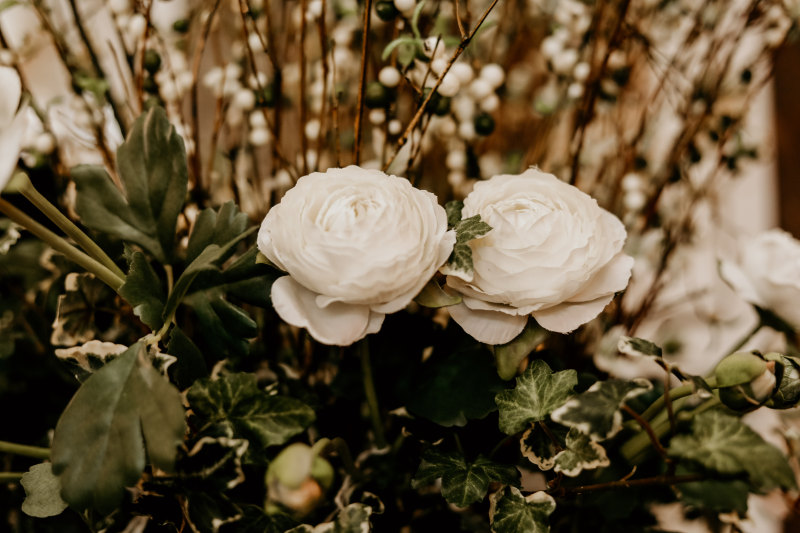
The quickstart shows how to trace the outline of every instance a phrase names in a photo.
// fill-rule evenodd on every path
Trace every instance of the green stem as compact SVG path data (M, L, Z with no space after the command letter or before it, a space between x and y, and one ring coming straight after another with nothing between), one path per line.
M0 198L0 212L4 214L14 222L25 228L54 249L64 255L79 266L92 273L116 291L125 283L124 277L120 277L96 260L71 245L62 237L51 231L6 201Z
M21 173L22 181L19 191L49 219L77 243L90 256L102 264L117 276L124 279L126 275L101 248L87 235L80 229L55 206L39 193L27 176Z
M20 472L0 472L0 483L16 482L21 479L24 473Z
M4 441L0 441L0 453L8 453L46 460L50 458L50 449L39 447L12 443Z
M363 340L358 343L357 348L360 357L362 370L362 376L365 394L369 408L371 421L375 435L375 446L380 449L384 448L386 444L376 391L373 379L368 342L367 340Z
M646 420L652 420L653 417L663 409L666 403L666 397L667 393L666 393L660 397L644 411L641 416ZM674 388L669 391L669 396L672 401L691 395L695 392L695 384L689 383ZM714 377L710 377L706 381L711 388L716 388L716 381Z

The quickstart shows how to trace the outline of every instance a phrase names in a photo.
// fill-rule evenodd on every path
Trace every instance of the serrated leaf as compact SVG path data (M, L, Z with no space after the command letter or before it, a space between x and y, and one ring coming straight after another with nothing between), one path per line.
M442 493L443 497L451 504L461 507L465 507L471 504L482 500L486 495L490 482L495 481L505 484L519 485L519 471L512 466L495 463L480 455L474 462L469 463L462 457L453 453L444 453L434 449L428 449L423 455L421 464L411 484L415 488L428 485L441 477Z
M536 424L524 432L520 440L520 449L523 456L544 471L552 469L555 465L555 459L559 452L564 448L566 436L568 430L562 426L553 424L552 426L548 426L549 436L539 424Z
M138 342L94 374L82 385L65 410L56 426L52 449L53 472L58 476L62 485L62 497L75 509L95 508L103 513L108 513L118 506L126 487L133 485L140 477L146 462L145 451L151 463L162 470L171 471L184 431L184 411L179 392L144 360L145 344Z
M440 270L443 274L455 276L467 281L471 281L473 276L473 269L472 250L468 243L473 240L484 236L492 229L490 225L482 221L479 214L459 221L454 226L456 234L456 243L450 256L447 262Z
M44 518L58 515L69 506L61 497L61 485L58 478L52 473L52 463L42 463L32 466L22 477L20 482L24 489L26 496L21 507L22 511L27 515L39 518Z
M204 436L193 443L190 450L180 461L179 465L182 476L195 482L203 481L205 486L215 490L228 490L234 488L246 479L242 468L243 459L249 447L249 441L245 439Z
M636 357L637 356L657 357L658 358L662 357L662 348L650 341L635 337L621 336L618 342L618 351L623 354Z
M593 441L586 435L572 427L566 435L565 444L565 449L555 456L555 471L560 472L567 476L574 477L578 475L584 470L588 470L608 466L610 463L605 450L601 445Z
M199 334L203 341L204 347L220 358L229 355L243 356L249 352L249 343L247 339L257 336L257 324L243 309L225 300L220 290L211 290L196 293L186 297L185 303L195 311L199 328Z
M490 514L491 528L494 533L546 533L550 532L549 517L556 508L555 500L549 495L542 491L533 493L524 498L519 490L513 487L505 487L492 496L491 501Z
M738 418L718 410L710 410L696 415L692 422L692 433L688 435L677 435L671 440L668 452L671 456L698 463L711 470L724 474L735 474L746 473L753 488L761 493L776 488L793 489L798 487L791 467L780 450L766 441Z
M612 379L605 381L599 381L592 385L587 391L575 396L550 414L553 420L563 425L575 428L597 441L609 438L616 434L622 427L622 415L620 411L621 406L629 399L649 390L653 387L648 381L641 379L630 381Z
M174 251L176 223L187 193L188 173L183 141L169 121L164 110L154 106L136 120L126 140L117 151L118 172L124 189L124 194L116 187L104 169L94 166L78 166L71 171L77 187L76 209L84 224L93 229L111 235L124 241L138 244L162 263L171 263Z
M516 374L521 362L540 344L547 338L550 333L533 322L529 322L521 334L508 343L494 347L495 362L498 375L505 380L511 380Z
M510 436L528 428L530 423L543 420L554 410L559 407L574 394L573 389L578 382L576 370L570 370L553 373L547 364L541 360L534 360L525 372L517 378L515 389L501 392L494 398L500 411L499 424L499 429Z
M487 234L492 228L489 224L481 220L480 215L474 215L474 216L461 220L455 225L456 237L458 243L466 243L470 241L481 237Z
M130 257L130 266L125 282L120 288L118 292L133 308L134 312L151 330L156 331L162 326L163 322L162 314L166 298L159 278L142 252L133 251Z
M314 411L305 404L296 399L268 394L257 387L256 379L253 374L240 373L225 375L216 380L201 379L187 391L187 399L195 414L209 424L216 427L220 434L226 434L230 437L249 439L251 446L257 445L262 449L284 443L293 436L305 430L315 419Z
M237 237L247 229L248 221L247 215L241 212L233 202L229 201L216 210L209 208L205 209L198 215L188 241L186 262L192 262L208 246L212 244L222 246Z
M430 308L439 308L457 304L462 301L461 295L457 293L449 293L442 289L442 288L435 279L431 279L423 288L422 290L413 300L418 304Z
M445 209L447 216L448 225L448 229L454 228L461 220L463 207L464 205L462 201L455 200L445 203Z

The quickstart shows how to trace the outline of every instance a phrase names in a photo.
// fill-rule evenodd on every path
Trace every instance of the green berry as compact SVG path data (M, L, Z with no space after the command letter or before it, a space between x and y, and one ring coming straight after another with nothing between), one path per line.
M173 23L172 27L175 32L182 33L187 33L189 29L190 24L188 19L179 19Z
M491 134L494 130L495 126L495 121L489 114L483 113L476 116L474 120L474 125L476 133L483 136L487 136Z
M375 9L378 16L381 20L386 21L390 21L394 19L399 13L394 4L391 0L386 0L377 2Z
M389 90L379 82L373 81L367 85L365 93L365 105L369 108L381 108L386 106L389 102Z
M144 58L144 67L151 75L158 71L161 65L161 57L155 50L149 49L145 51Z

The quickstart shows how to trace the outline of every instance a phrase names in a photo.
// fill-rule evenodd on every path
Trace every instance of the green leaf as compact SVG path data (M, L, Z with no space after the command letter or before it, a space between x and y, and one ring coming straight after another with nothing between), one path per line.
M113 309L114 292L104 283L96 278L93 274L85 273L78 274L73 272L67 275L65 282L65 293L59 296L56 316L51 337L51 344L71 346L87 342L95 338L98 333L98 324L108 322L100 317L105 317L110 314L104 309Z
M485 235L493 228L490 225L482 221L480 215L475 215L473 216L459 221L455 226L457 242L461 243L465 243Z
M141 246L161 263L171 263L174 251L176 223L186 196L188 179L186 157L183 141L169 121L164 110L159 107L154 107L135 121L126 141L119 148L117 154L118 171L125 193L120 192L102 167L90 166L77 166L71 172L77 186L77 198L76 209L84 224L93 229Z
M520 440L520 448L522 455L528 459L542 470L545 471L552 469L555 465L555 459L558 454L565 446L565 441L567 433L567 429L562 426L553 424L548 426L549 435L539 424L536 424L524 432Z
M410 48L415 54L417 49L421 49L422 45L422 40L406 36L401 36L388 43L384 49L381 56L384 61L389 57L394 49L402 45L403 48ZM401 61L401 65L406 66L411 62L406 63ZM402 52L402 47L398 52L398 59L399 61L399 56ZM411 58L413 61L413 54Z
M738 418L718 410L710 410L696 415L692 422L692 432L688 435L677 435L671 440L668 452L671 456L698 463L711 470L724 474L747 474L752 487L759 492L766 492L775 488L791 489L798 488L792 469L781 451L767 442Z
M685 506L703 509L721 513L736 512L741 516L745 516L747 512L750 487L746 481L735 479L726 479L724 480L709 480L677 484L673 486L681 501ZM697 473L697 470L679 466L676 470L676 475L681 475Z
M124 284L120 287L119 294L133 306L134 314L140 318L151 330L156 331L163 325L162 314L166 298L160 280L142 252L133 251L130 257L129 271Z
M372 530L370 519L373 510L371 506L361 503L352 503L339 511L334 521L320 524L315 527L305 524L296 527L286 531L285 533L367 533Z
M246 479L242 467L243 459L249 448L249 442L245 439L204 436L193 443L188 453L182 457L179 463L179 470L184 478L196 481L203 481L205 486L217 490L228 490L237 486Z
M527 370L517 378L515 389L501 392L494 398L500 411L499 424L499 429L510 436L528 428L530 423L543 420L554 410L559 407L574 394L573 389L578 383L576 370L569 370L553 373L547 364L541 360L534 360Z
M91 507L107 514L118 506L126 487L133 485L140 477L146 462L145 451L151 463L162 470L171 471L180 444L184 434L184 411L179 392L144 360L145 344L138 342L93 375L82 385L65 410L56 426L52 449L53 472L58 475L62 484L62 496L73 508L81 510Z
M21 507L22 511L27 515L39 518L44 518L58 515L69 506L61 497L61 485L58 478L52 473L52 463L42 463L32 466L22 477L20 482L24 489L26 496Z
M625 355L634 356L662 357L662 348L650 341L644 339L633 337L623 336L619 338L618 347L618 351Z
M505 487L492 496L491 501L490 514L491 528L494 533L546 533L550 532L549 517L556 508L555 500L545 492L539 491L523 497L519 490L513 487Z
M188 388L197 380L209 376L209 370L203 355L195 344L179 327L175 326L170 331L169 341L167 345L167 352L176 357L177 361L174 365L172 375L175 382L181 390Z
M430 308L439 308L457 304L461 302L462 298L460 294L456 293L451 294L442 289L435 279L431 279L413 300L420 305Z
M486 495L490 482L495 481L505 484L518 485L520 475L516 467L495 463L480 455L474 462L469 463L461 456L450 453L444 453L434 449L428 449L423 455L421 463L411 485L416 488L430 484L441 477L442 495L449 503L461 507L465 507L471 504L482 500Z
M256 378L253 374L240 373L225 375L216 380L203 379L197 382L187 391L187 399L195 414L209 424L213 425L218 433L231 437L248 439L251 443L251 447L257 445L263 449L271 446L283 444L290 438L306 429L315 419L314 411L308 406L296 399L268 394L257 387Z
M555 472L561 472L567 476L574 477L580 474L583 470L596 469L596 468L608 466L610 463L605 450L601 445L593 441L586 435L572 427L566 435L565 444L565 450L561 451L555 458Z
M522 333L510 342L502 345L498 345L494 347L495 362L498 375L505 380L511 380L516 374L520 364L534 349L546 339L549 334L548 331L534 323L529 321Z
M448 229L454 228L461 220L462 216L462 212L464 205L462 201L454 200L446 203L445 208L447 216L448 224Z
M186 262L191 262L208 246L212 244L222 246L239 236L247 229L248 221L247 215L239 211L238 207L230 200L217 210L209 208L202 211L198 216L188 242Z
M495 394L503 389L504 385L493 370L490 355L485 349L471 345L469 349L457 349L441 355L436 351L422 366L421 371L413 376L414 385L405 406L409 411L443 426L465 426L470 419L481 419L497 408L494 402Z
M473 269L472 251L468 243L473 240L484 236L492 229L490 225L482 221L479 214L459 221L455 224L454 228L456 232L456 243L446 265L441 269L442 273L459 277L467 281L472 281ZM452 213L447 216L453 216Z
M112 343L93 340L81 345L69 348L56 349L55 354L57 358L68 366L78 381L83 382L95 372L122 353L127 350L127 346Z
M605 381L599 381L592 385L587 391L575 396L550 414L553 420L563 425L576 428L594 440L602 440L612 437L622 428L622 415L620 411L621 406L629 399L649 390L653 387L648 381L641 379L630 381L612 379Z
M185 303L195 311L199 328L199 334L203 341L204 347L211 353L219 357L224 357L230 354L238 356L245 356L249 350L249 343L246 339L257 336L257 324L243 309L225 300L220 290L211 290L196 293L186 297Z

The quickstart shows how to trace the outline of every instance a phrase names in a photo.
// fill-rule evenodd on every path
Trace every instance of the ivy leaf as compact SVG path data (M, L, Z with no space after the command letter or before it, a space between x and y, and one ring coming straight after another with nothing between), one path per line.
M76 209L84 224L93 229L141 246L161 263L171 263L174 250L176 224L186 196L188 178L186 156L183 141L169 121L164 110L154 106L135 121L128 137L117 151L117 163L119 174L125 193L119 190L102 167L82 165L74 168L71 174L77 185Z
M490 482L495 481L505 484L519 485L519 470L512 466L495 463L480 455L474 462L469 463L461 456L450 453L444 453L434 449L428 449L423 455L421 463L411 485L416 488L430 484L441 477L442 495L449 503L461 507L465 507L471 504L482 500L486 495Z
M437 283L435 279L431 279L423 288L422 291L413 299L416 303L424 307L433 308L439 308L457 304L462 301L461 295L457 293L448 293Z
M565 446L565 442L567 429L559 425L548 426L549 435L539 424L535 424L523 433L520 442L520 447L522 455L528 459L542 470L546 471L555 467L555 459L558 454Z
M119 294L133 306L134 314L140 318L151 330L156 331L162 326L163 322L162 316L164 305L166 299L161 284L160 280L143 253L133 250L130 256L129 270L124 284L120 287Z
M184 411L179 392L144 360L145 344L138 342L94 374L82 385L63 413L56 426L52 449L53 472L59 477L62 484L62 496L73 508L81 510L91 507L107 514L118 506L126 487L133 485L140 477L146 463L145 451L151 463L162 470L171 471L180 444L184 434Z
M89 273L77 273L71 272L65 278L65 294L59 294L56 317L53 323L53 331L51 335L51 343L55 345L62 345L71 346L87 342L95 338L101 328L101 324L109 324L111 315L105 308L113 309L114 293L109 287Z
M241 308L224 299L220 290L212 290L195 293L185 298L185 303L195 311L199 327L199 333L205 345L211 352L225 358L228 354L239 356L247 355L249 348L248 339L256 336L258 331L256 322Z
M628 400L651 389L652 385L644 379L638 379L630 381L611 379L606 381L599 381L594 384L586 391L570 399L551 414L553 420L563 425L575 428L597 441L609 438L616 434L622 427L622 415L619 408Z
M521 362L540 344L546 339L549 334L548 331L531 321L529 321L522 333L510 342L502 345L498 345L494 347L495 362L498 375L505 380L509 380L514 377Z
M482 221L479 214L459 221L454 226L456 234L456 243L448 261L440 270L444 274L458 277L468 282L472 280L473 276L473 269L472 250L468 243L473 240L485 236L492 228L490 225Z
M491 497L490 516L491 528L494 533L546 533L550 532L549 517L556 508L555 500L549 495L542 491L533 493L524 498L519 490L513 487L505 487Z
M727 479L723 480L708 480L677 484L673 486L684 506L725 513L730 512L736 512L741 516L745 516L747 512L750 487L746 481L738 479ZM697 471L680 466L676 470L677 475L697 473Z
M209 424L213 425L218 433L233 438L244 438L263 449L271 446L283 444L291 437L301 432L315 420L314 411L304 403L292 398L270 395L257 387L256 378L253 374L245 373L224 375L216 380L203 379L194 384L187 392L187 399L195 414Z
M448 225L448 229L454 228L461 220L462 216L462 212L464 205L462 201L454 200L445 204L445 208L447 217Z
M285 533L366 533L372 530L370 519L373 510L371 506L361 503L352 503L340 510L333 522L327 522L314 527L308 524L304 524L285 531Z
M247 229L248 221L247 215L241 212L233 202L229 201L216 210L209 208L202 211L198 216L188 242L186 262L192 262L208 246L212 244L222 246L234 239Z
M189 530L207 533L218 533L223 526L232 525L239 521L242 517L241 509L229 498L220 492L212 493L206 491L189 490L183 495L186 514L185 518L189 523Z
M20 482L24 489L26 496L21 507L22 511L27 515L39 518L44 518L58 515L69 506L61 497L61 485L58 478L52 473L52 463L42 463L32 466L22 477Z
M530 423L546 419L548 415L563 404L574 394L573 389L578 383L577 372L572 369L554 373L543 360L535 360L522 375L516 379L516 385L514 389L501 392L494 398L500 412L499 423L499 429L508 435L512 435L526 429Z
M90 376L109 362L128 349L126 346L108 342L104 342L97 340L91 340L82 345L69 348L55 349L55 354L57 358L68 366L78 381L83 382Z
M610 463L605 450L601 445L593 441L586 435L572 427L566 435L565 444L565 449L556 455L554 462L556 472L562 472L565 476L575 477L583 471L608 466Z
M228 490L237 486L246 479L242 467L242 462L250 443L244 439L205 436L197 440L186 455L181 458L179 465L182 476L195 482L202 481L204 487L210 490Z
M635 337L621 336L619 340L617 348L620 353L631 356L638 357L644 356L662 358L662 348L650 341Z
M791 489L798 488L792 469L781 451L767 442L738 418L718 410L711 410L696 415L692 422L692 432L688 435L677 435L671 440L668 452L671 456L698 463L711 470L724 474L747 474L751 485L759 492L766 492L775 488Z

